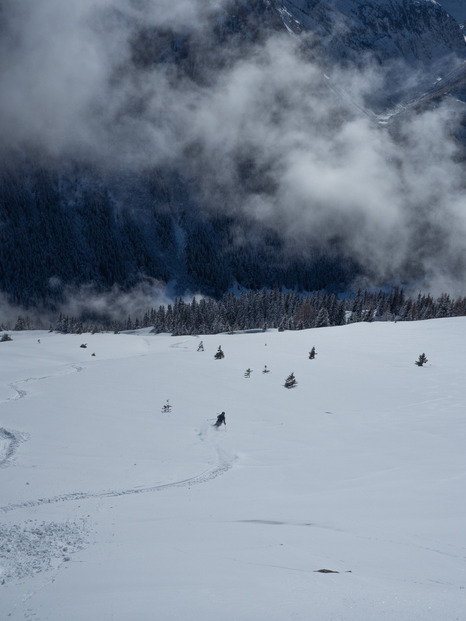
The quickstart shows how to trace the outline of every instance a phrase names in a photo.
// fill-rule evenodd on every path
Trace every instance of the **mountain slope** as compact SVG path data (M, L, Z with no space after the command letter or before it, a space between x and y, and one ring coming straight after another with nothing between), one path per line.
M312 45L317 47L319 55L331 65L338 64L348 67L364 66L368 63L376 63L384 77L384 83L379 92L367 100L367 105L380 113L384 107L390 107L398 102L422 95L438 77L447 74L466 58L466 42L458 23L438 4L430 0L415 1L411 0L383 0L379 1L357 0L286 0L276 5L287 28L296 33L309 32L313 34ZM413 71L417 73L413 81Z
M0 290L14 303L29 306L59 303L69 290L92 283L100 290L117 285L128 289L140 283L175 282L179 293L188 290L217 295L236 285L254 287L279 285L300 289L347 287L358 276L377 284L414 277L434 279L441 273L455 280L462 273L463 257L461 202L463 190L458 175L458 157L451 143L456 121L442 112L429 134L422 129L401 144L379 132L376 114L429 93L435 79L458 70L466 50L459 24L433 1L393 0L380 2L296 0L232 0L228 2L84 3L67 12L48 0L23 13L15 2L2 4L0 95L1 164L0 211ZM462 82L457 78L438 84L436 104L459 92ZM433 163L430 135L441 170ZM411 246L424 258L413 262Z
M321 40L327 54L334 60L350 59L354 61L358 61L358 55L369 52L375 56L379 62L402 58L407 63L419 62L427 64L453 54L463 58L466 54L466 44L456 21L438 4L429 0L416 1L410 0L378 0L377 2L368 0L285 0L277 4L277 8L292 30L306 29L316 33Z

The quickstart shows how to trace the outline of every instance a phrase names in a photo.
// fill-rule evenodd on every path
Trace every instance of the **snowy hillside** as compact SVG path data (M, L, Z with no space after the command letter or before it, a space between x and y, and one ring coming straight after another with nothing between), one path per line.
M286 619L331 621L431 621L464 619L466 501L464 491L466 473L464 353L466 346L466 319L460 318L417 322L360 324L295 332L269 331L199 337L153 336L147 331L128 334L62 335L45 332L11 333L13 341L0 343L0 619L46 621L163 621L197 619L205 621L282 621ZM212 424L219 412L226 411L226 426L216 429ZM292 371L298 386L288 390L282 385ZM422 368L413 364L424 351L429 361ZM226 356L221 361L213 358L220 345ZM317 358L309 360L310 348L316 347ZM168 399L172 411L161 412Z

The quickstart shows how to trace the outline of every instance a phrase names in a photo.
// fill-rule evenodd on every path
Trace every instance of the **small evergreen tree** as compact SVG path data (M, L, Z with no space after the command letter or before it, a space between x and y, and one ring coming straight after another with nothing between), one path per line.
M14 340L6 333L4 333L1 338L0 341L1 342L6 342Z
M287 378L285 381L285 382L284 386L289 389L294 387L297 386L297 379L296 381L293 371Z
M426 357L425 353L422 353L419 357L417 361L415 361L415 364L420 367L422 367L426 362L427 364L428 360Z
M162 407L162 411L163 413L167 413L171 412L172 407L169 403L169 401L167 398L166 404Z
M15 331L22 331L26 329L25 321L23 317L20 314L18 317L15 325L14 328Z
M216 360L224 358L224 353L221 348L221 346L219 346L217 351L214 357L215 357Z
M312 347L311 351L309 353L309 359L314 359L316 355L315 347Z

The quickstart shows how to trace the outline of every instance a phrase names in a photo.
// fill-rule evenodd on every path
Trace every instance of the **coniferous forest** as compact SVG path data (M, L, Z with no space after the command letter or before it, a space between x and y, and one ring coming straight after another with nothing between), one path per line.
M243 292L238 295L228 293L218 300L210 298L193 299L189 302L179 298L173 303L149 309L141 316L128 317L123 321L116 321L102 315L76 317L60 314L55 322L49 326L26 315L19 315L15 323L0 322L0 329L5 330L43 329L48 328L64 333L76 333L131 330L151 327L155 333L168 333L175 335L212 334L273 328L280 330L299 330L343 325L356 322L387 321L409 321L461 316L466 315L466 297L453 299L447 293L435 298L430 295L420 294L415 298L407 296L401 288L388 292L372 292L359 290L354 296L340 298L334 294L318 292L306 295L276 289Z
M0 73L0 122L3 140L0 146L0 325L7 329L50 327L65 332L153 327L156 332L187 334L270 328L297 329L338 325L351 321L406 320L463 314L464 301L424 294L411 300L399 289L388 293L385 288L409 282L412 291L463 291L466 262L464 203L465 122L464 99L466 46L461 25L436 3L396 0L383 9L375 2L309 3L309 15L296 3L261 0L232 0L228 2L188 2L166 22L157 2L89 3L64 20L63 53L54 49L55 27L34 46L29 39L43 27L52 28L46 2L34 4L34 11L16 15L15 3L6 3L1 28L6 71ZM75 311L69 301L88 292L104 296L115 287L131 300L118 316L89 304ZM132 292L147 286L151 291L171 289L170 302L154 308L131 304ZM74 41L79 42L82 65L101 69L87 74L76 61ZM346 23L344 37L333 28L330 39L325 35L329 24ZM383 292L361 291L348 297L361 284ZM183 15L188 4L194 14Z

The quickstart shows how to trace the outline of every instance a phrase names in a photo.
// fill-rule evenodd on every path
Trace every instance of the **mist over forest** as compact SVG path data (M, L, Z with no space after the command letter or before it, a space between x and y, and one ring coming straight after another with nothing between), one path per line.
M314 1L270 2L263 0L96 0L73 3L58 0L8 0L0 6L0 287L5 315L20 309L63 310L88 297L96 306L118 299L124 315L135 301L151 306L174 295L200 294L217 298L230 290L280 286L295 291L327 290L334 292L401 285L413 291L464 295L466 244L465 119L464 74L466 47L459 23L425 1L422 38L426 56L395 56L376 41L370 50L362 39L342 52L342 40L349 37L349 16L337 10L342 3L328 2L333 32L324 36L315 25ZM417 42L419 23L408 37Z

